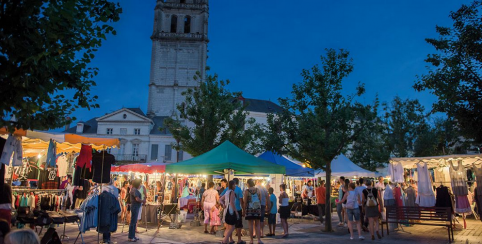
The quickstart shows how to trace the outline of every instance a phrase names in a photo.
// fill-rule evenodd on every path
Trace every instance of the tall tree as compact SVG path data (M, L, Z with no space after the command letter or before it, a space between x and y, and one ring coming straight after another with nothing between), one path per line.
M368 170L375 171L379 167L383 167L387 163L390 156L390 152L385 142L386 137L385 132L386 124L384 124L381 118L373 116L375 117L374 123L370 124L367 127L363 128L360 134L354 142L350 147L347 157L352 161L362 167Z
M458 131L453 120L446 118L439 117L434 119L432 125L428 126L426 130L423 130L416 140L414 144L414 156L421 157L425 156L444 155L456 153L462 153L460 146L462 145L458 139Z
M266 148L282 153L286 153L299 160L307 163L310 167L323 169L326 173L326 181L331 183L331 161L343 152L349 144L355 141L364 127L376 120L376 104L367 106L355 102L354 98L364 93L364 85L358 85L356 95L342 96L342 81L353 71L353 64L348 52L344 50L337 51L327 48L325 56L321 56L321 67L316 65L309 70L303 70L301 74L303 81L298 84L294 84L291 98L280 99L280 104L283 109L282 113L268 116L268 134L263 140ZM326 202L330 202L331 185L327 183ZM327 218L325 227L328 232L332 230L331 218ZM331 205L327 204L326 209L327 213L331 212Z
M425 39L429 44L433 45L438 52L435 54L430 54L425 61L431 65L428 73L419 77L414 86L415 89L419 91L427 90L438 97L438 101L433 106L433 112L441 112L445 113L456 121L464 137L472 139L476 142L482 143L482 75L481 71L482 65L482 2L478 0L469 5L464 5L456 11L449 14L454 23L452 28L436 26L436 30L440 36L436 39L430 38Z
M417 138L423 131L428 129L428 126L426 122L424 111L424 107L415 98L414 100L410 99L403 100L397 96L390 104L384 103L383 105L383 109L385 113L384 117L386 125L386 129L385 136L386 134L385 142L388 147L388 151L391 152L392 156L399 157L404 157L413 156L414 143Z
M255 122L254 118L247 118L248 112L244 110L248 104L243 104L243 99L240 92L230 92L225 86L229 84L229 80L218 80L218 75L207 75L204 81L201 81L199 74L194 78L200 80L198 88L190 89L183 93L185 97L185 102L177 106L179 113L179 118L168 118L164 121L166 126L178 143L174 147L178 150L184 150L193 156L197 156L213 149L225 141L228 140L242 149L252 152L256 152L257 148L256 143L259 127Z
M97 96L90 95L90 87L95 86L94 77L99 70L88 65L94 57L94 53L108 34L115 34L115 29L108 23L118 21L122 10L118 4L103 0L38 0L36 1L0 1L0 80L2 87L0 94L2 101L0 105L0 126L8 126L10 130L14 128L33 129L53 129L64 125L72 121L66 118L77 108L93 108L100 107L95 103ZM17 122L9 121L14 116Z

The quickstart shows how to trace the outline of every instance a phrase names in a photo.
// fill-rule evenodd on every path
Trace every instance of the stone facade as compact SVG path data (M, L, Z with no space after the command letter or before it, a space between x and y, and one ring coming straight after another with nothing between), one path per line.
M150 79L149 85L148 116L172 116L177 110L175 105L184 102L184 98L181 94L188 89L198 86L198 81L193 78L199 71L200 77L204 77L205 73L207 55L208 31L208 2L204 0L173 0L169 1L158 1L155 8L154 29L151 37L152 41L152 49Z

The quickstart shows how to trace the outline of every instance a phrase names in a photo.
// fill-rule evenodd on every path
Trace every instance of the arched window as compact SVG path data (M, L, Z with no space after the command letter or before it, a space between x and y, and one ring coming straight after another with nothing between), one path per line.
M185 17L184 20L184 33L190 33L191 31L191 15L190 17L189 15Z
M177 31L177 17L176 15L172 15L171 20L171 28L170 32L172 33L176 33Z

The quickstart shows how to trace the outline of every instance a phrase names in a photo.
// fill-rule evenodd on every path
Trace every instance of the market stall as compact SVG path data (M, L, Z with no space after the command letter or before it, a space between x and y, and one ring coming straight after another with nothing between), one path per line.
M444 156L402 158L391 158L388 170L390 175L391 181L400 184L404 192L412 192L409 188L413 188L415 196L405 198L405 201L397 205L404 204L408 206L434 207L448 207L452 208L452 212L464 216L464 227L466 227L465 222L465 216L475 213L474 208L478 209L476 216L481 214L482 190L482 156L478 155L446 155Z
M275 164L254 156L237 147L229 141L226 141L212 150L194 158L178 163L170 164L166 166L166 172L172 174L182 174L193 175L197 174L208 175L225 175L225 177L228 181L233 178L233 174L249 176L276 174L285 174L286 172L285 167ZM278 185L282 182L272 183ZM180 201L184 201L182 198Z
M314 190L317 185L318 187L317 180L314 175L314 170L292 160L291 161L288 157L268 151L258 156L258 157L286 168L286 173L283 178L283 182L287 185L287 192L290 197L290 206L293 211L302 213L302 215L312 214L318 216L318 209L316 205L316 199L314 195ZM302 200L302 192L306 186L310 188L309 195L304 197L306 198ZM310 186L307 185L308 181L311 181L312 185Z
M225 169L232 170L236 174L285 174L286 171L284 166L277 165L260 158L258 158L248 153L237 147L229 141L226 141L212 150L194 158L182 162L170 164L166 166L166 173L189 174L222 175L226 174Z
M90 138L77 135L25 130L17 130L10 134L3 127L0 131L0 145L2 153L0 157L1 169L0 175L12 180L14 185L22 185L13 188L14 196L19 205L12 205L23 215L19 220L19 225L28 224L34 225L32 211L47 211L48 216L53 219L65 219L65 215L58 215L57 212L73 208L79 208L82 214L79 226L79 235L93 226L87 226L83 218L98 218L97 212L118 206L117 198L112 193L103 191L102 184L110 182L110 169L115 160L114 156L107 152L106 148L118 146L120 140L109 138ZM117 226L116 217L103 221L99 221L99 232L109 232L113 230L104 226ZM85 212L85 207L95 203L100 211L90 212ZM68 181L66 176L74 171L72 181ZM21 204L29 201L28 207ZM104 202L108 198L116 199ZM0 182L4 183L3 177Z
M348 178L353 177L375 177L375 172L370 171L362 168L354 163L344 155L340 153L340 155L333 159L331 163L331 168L332 172L331 175L337 177L343 176ZM322 169L315 171L316 177L322 177L322 178L326 177L326 174Z

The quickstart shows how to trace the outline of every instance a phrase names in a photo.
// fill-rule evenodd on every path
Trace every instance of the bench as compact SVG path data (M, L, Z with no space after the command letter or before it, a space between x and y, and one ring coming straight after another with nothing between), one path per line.
M411 224L421 225L442 226L447 227L449 242L454 241L453 231L452 224L452 213L450 207L408 207L386 206L386 220L382 222L382 234L383 232L383 224L386 224L387 230L387 235L389 235L389 231L388 224L391 223L402 224L406 224L410 220L417 220L422 222L410 223Z

